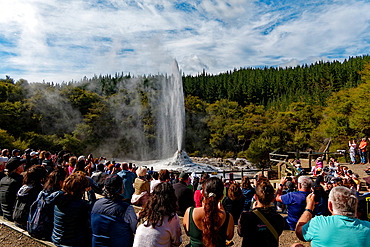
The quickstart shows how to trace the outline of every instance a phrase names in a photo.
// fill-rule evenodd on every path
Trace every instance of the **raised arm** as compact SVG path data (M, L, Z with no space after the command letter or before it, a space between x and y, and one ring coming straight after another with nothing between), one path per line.
M283 177L280 182L279 186L276 193L275 200L279 202L282 202L281 197L283 189L283 187L286 183L287 182L287 178L285 177Z

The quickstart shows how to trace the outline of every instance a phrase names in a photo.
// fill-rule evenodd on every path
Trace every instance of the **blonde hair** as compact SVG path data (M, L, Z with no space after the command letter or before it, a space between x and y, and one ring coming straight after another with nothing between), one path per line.
M141 166L137 169L136 174L140 177L142 177L146 175L147 173L147 168L146 168L142 166Z

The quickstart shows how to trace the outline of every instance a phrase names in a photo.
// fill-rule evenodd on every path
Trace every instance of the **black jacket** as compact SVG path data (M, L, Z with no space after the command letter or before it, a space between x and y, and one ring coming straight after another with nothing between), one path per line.
M14 221L12 217L15 203L18 190L19 190L22 185L23 177L17 173L12 173L7 176L3 177L0 182L0 199L1 207L3 214L4 218L10 221Z
M177 198L177 203L178 207L177 214L180 216L184 216L185 212L188 207L195 206L194 198L192 190L189 188L187 186L184 182L181 181L173 185L174 191L175 189L175 194Z
M66 194L62 191L58 191L51 194L51 195L45 199L48 204L54 204L54 226L52 236L53 243L58 246L62 245L73 246L91 246L90 214L92 206L96 199L94 193L91 189L88 193L89 197L89 202L79 198Z
M27 229L27 223L30 207L35 200L36 200L39 193L42 189L41 183L39 186L23 185L19 190L17 193L17 196L15 205L13 213L13 219L16 224L20 227L24 229Z

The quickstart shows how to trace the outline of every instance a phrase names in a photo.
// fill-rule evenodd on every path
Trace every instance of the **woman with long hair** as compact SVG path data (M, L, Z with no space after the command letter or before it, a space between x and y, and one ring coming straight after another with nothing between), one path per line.
M227 212L230 212L233 217L234 221L236 225L240 215L243 210L245 201L245 198L239 185L239 184L234 183L232 184L231 184L228 190L228 195L226 196L222 202L222 204L224 208Z
M223 195L224 186L222 181L216 177L212 177L204 182L203 187L203 202L202 207L195 208L191 207L187 209L184 216L183 223L186 234L190 236L190 246L195 247L205 246L213 247L226 246L226 240L232 239L234 232L234 221L232 215L226 212L223 208L221 202Z
M176 213L176 199L175 192L171 184L164 182L155 186L152 194L142 210L139 214L139 219L145 220L145 222L139 226L136 233L133 247L149 247L172 246L179 246L181 243L181 228L178 215Z
M195 191L194 194L195 207L201 207L202 205L203 196L202 193L202 186L205 181L210 177L208 173L204 172L203 172L200 178L198 186Z
M28 224L27 229L30 235L36 238L51 241L51 237L53 228L54 212L54 205L48 203L47 197L51 195L54 192L61 190L64 181L67 175L66 171L62 167L58 166L50 173L44 185L43 189L38 195L36 200L32 204L30 208L28 219ZM38 212L38 208L42 208L42 210Z

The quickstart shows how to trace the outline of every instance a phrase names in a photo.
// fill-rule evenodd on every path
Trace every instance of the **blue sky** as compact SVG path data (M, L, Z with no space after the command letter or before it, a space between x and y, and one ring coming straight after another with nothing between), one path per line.
M277 66L292 66L319 61L343 60L351 56L370 54L370 1L348 0L320 0L306 1L296 0L274 1L224 0L171 1L163 0L142 0L136 1L108 0L0 0L0 79L8 75L16 80L22 78L32 82L50 81L57 82L76 80L101 74L113 74L117 72L129 73L136 75L166 73L174 58L178 61L180 69L186 74L196 74L204 69L208 72L214 74L242 67Z

